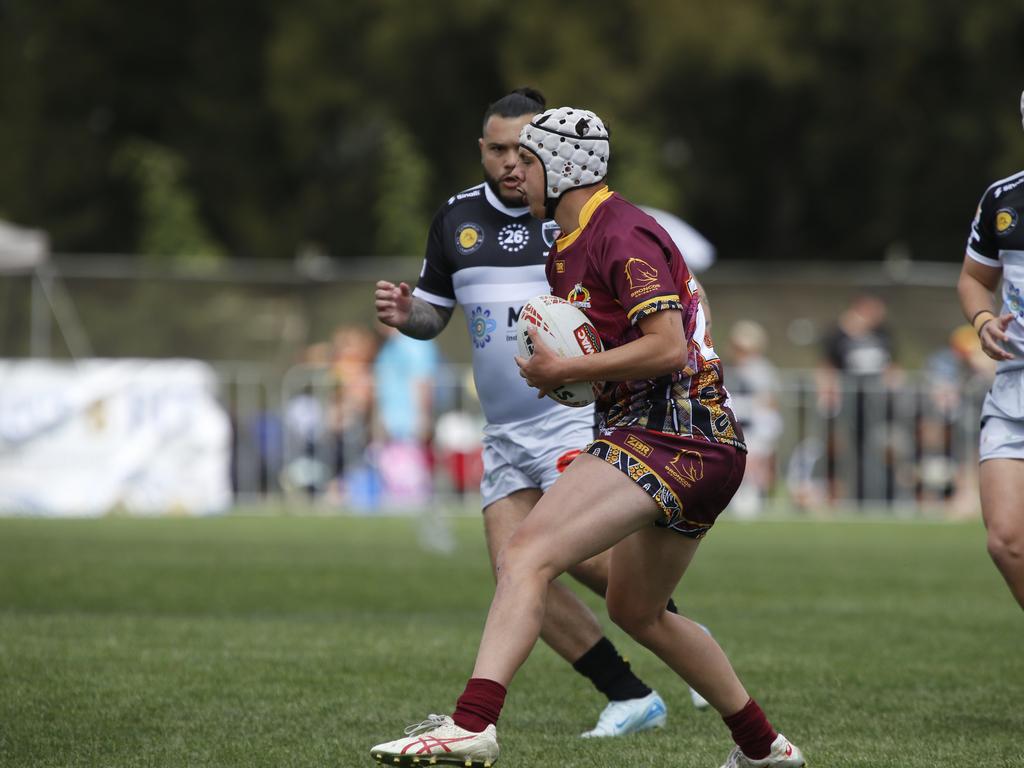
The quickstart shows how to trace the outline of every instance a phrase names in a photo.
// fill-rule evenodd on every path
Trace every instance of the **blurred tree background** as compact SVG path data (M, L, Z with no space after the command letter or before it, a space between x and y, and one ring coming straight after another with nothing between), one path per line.
M680 213L708 235L726 257L790 260L877 260L895 246L919 259L959 261L973 205L989 182L1024 167L1024 143L1016 104L1024 79L1024 5L1017 0L902 0L897 4L868 0L625 0L616 3L471 0L291 0L105 2L101 0L0 0L0 218L49 231L55 251L63 253L136 253L216 259L231 255L281 260L310 249L339 258L420 253L430 215L447 196L481 177L475 145L485 105L512 88L529 83L544 91L550 102L592 107L614 126L612 185L634 200Z

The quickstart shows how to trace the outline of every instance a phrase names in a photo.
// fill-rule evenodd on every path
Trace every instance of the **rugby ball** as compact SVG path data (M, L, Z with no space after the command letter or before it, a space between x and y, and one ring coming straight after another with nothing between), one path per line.
M561 357L578 357L603 351L603 346L596 329L584 313L564 299L551 295L540 295L526 303L520 313L517 322L517 340L520 357L532 357L535 348L528 332L529 327L535 329L543 342ZM560 386L547 395L561 404L573 407L582 407L594 402L600 390L600 382L577 382L572 384Z

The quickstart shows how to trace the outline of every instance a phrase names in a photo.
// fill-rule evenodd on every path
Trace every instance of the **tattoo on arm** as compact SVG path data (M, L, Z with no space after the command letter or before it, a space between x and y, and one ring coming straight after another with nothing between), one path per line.
M430 339L436 337L446 326L452 314L452 308L440 307L417 297L413 297L411 313L406 323L401 326L400 331L408 336L418 339Z

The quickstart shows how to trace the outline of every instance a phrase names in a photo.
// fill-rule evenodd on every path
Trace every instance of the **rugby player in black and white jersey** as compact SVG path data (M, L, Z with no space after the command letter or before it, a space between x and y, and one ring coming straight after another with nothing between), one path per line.
M512 173L516 166L520 128L545 107L541 93L525 87L501 98L486 109L479 146L485 181L450 198L436 214L429 233L425 259L415 291L405 283L377 282L375 300L378 319L410 336L423 339L436 337L448 322L456 303L463 307L471 339L474 380L486 421L483 443L484 470L481 488L485 534L492 565L509 537L568 464L594 438L594 407L566 408L547 398L539 399L520 377L514 358L517 353L515 326L519 311L527 300L550 291L545 274L545 256L559 234L555 221L542 222L530 216ZM663 726L667 711L661 696L640 681L604 634L595 615L570 589L556 581L551 584L541 636L550 647L595 685L609 699L594 728L581 735L585 737L618 736ZM602 596L607 585L607 552L570 569L571 575Z
M1020 606L1024 609L1024 220L1024 170L989 185L982 198L972 224L958 286L958 293L964 314L974 325L986 354L998 362L995 380L983 404L981 417L979 485L983 516L987 532L988 551ZM1002 280L1002 301L998 315L994 310L996 288ZM1021 92L1021 113L1024 126L1024 96Z

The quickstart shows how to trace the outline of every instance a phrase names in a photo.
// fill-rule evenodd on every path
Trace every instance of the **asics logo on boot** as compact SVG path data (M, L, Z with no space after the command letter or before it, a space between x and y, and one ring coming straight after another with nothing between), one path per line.
M428 736L422 737L416 742L410 743L403 748L402 755L414 748L418 747L417 754L429 754L435 749L439 748L447 753L452 751L448 745L472 739L474 736L440 739Z

